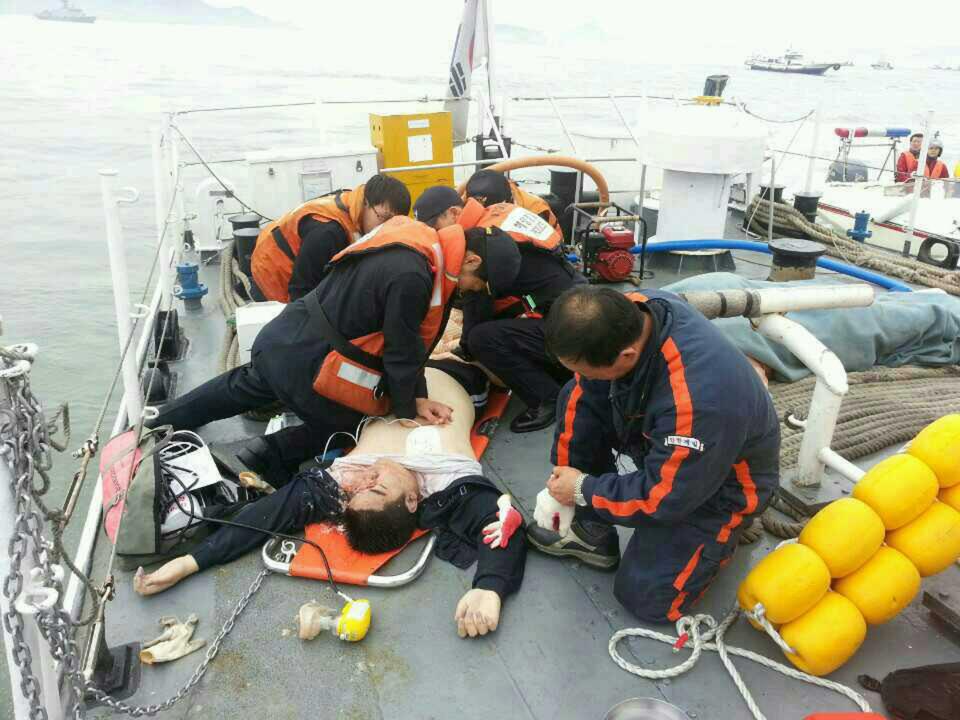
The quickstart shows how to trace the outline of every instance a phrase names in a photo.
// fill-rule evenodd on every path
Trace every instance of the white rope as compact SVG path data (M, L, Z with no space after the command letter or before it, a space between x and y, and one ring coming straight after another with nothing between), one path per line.
M766 633L783 652L789 655L795 654L795 650L789 646L779 633L765 617L765 608L761 603L757 603L752 611L744 611L744 614L763 628Z
M645 679L658 680L677 677L694 667L703 650L717 651L722 662L748 707L755 720L766 720L732 662L729 656L734 655L746 658L791 678L829 689L847 697L864 712L871 712L870 706L864 697L852 689L839 683L810 675L751 651L724 644L724 635L742 612L738 607L728 614L720 624L710 615L702 614L681 617L676 623L677 637L644 628L627 628L615 632L609 641L608 650L613 661L624 670ZM673 646L675 652L692 642L692 654L679 665L660 670L641 668L625 660L617 651L617 645L624 637L640 637L656 640ZM706 626L706 632L701 632L701 626ZM715 642L708 641L715 637Z

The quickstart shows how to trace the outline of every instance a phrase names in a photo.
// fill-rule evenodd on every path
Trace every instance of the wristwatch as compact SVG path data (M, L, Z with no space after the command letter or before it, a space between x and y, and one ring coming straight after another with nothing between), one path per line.
M577 479L575 480L573 493L575 505L584 507L588 504L582 492L582 486L585 479L588 475L587 473L581 473Z

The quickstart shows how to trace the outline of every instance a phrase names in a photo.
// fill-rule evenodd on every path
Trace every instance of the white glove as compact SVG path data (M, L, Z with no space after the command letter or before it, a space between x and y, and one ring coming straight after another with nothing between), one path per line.
M510 495L504 494L498 498L498 520L488 525L483 529L484 543L490 545L493 550L501 547L506 548L511 537L522 524L522 516L516 509L512 507Z
M557 532L561 535L566 535L569 531L574 515L574 507L562 505L551 496L548 489L545 488L538 493L534 516L535 521L541 528Z

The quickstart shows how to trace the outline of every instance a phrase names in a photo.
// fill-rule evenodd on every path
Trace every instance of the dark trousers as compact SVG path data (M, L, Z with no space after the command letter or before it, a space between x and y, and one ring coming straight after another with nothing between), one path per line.
M271 494L262 496L244 507L230 520L267 531L288 534L300 531L308 524L326 519L328 515L324 510L326 504L319 494L314 477L308 473L299 473L288 483ZM214 526L214 532L202 540L198 546L191 552L201 571L213 566L230 562L263 545L270 538L267 533L229 525Z
M547 357L544 336L544 320L537 318L512 318L486 321L471 328L468 337L468 349L473 358L502 380L527 406L533 408L545 403L554 403L560 390L560 385L571 377L570 373Z
M215 377L164 406L158 417L149 423L153 427L169 424L176 429L193 429L213 421L228 418L279 400L299 416L304 424L282 430L265 437L287 471L295 471L302 461L322 452L329 438L336 432L343 431L354 432L362 417L361 413L333 402L317 394L309 386L294 394L280 391L253 364L249 363ZM340 442L332 441L330 447L344 446L349 438L343 437Z

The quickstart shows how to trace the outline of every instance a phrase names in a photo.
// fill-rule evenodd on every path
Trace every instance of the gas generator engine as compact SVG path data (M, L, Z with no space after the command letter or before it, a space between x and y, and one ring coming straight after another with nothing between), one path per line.
M570 206L572 211L573 244L582 259L584 275L592 282L625 282L638 280L634 268L636 256L631 251L637 243L645 247L647 236L646 222L640 217L632 214L616 204L611 204L599 215L592 214L599 203L590 202ZM635 229L629 226L628 222L639 223L639 227Z

